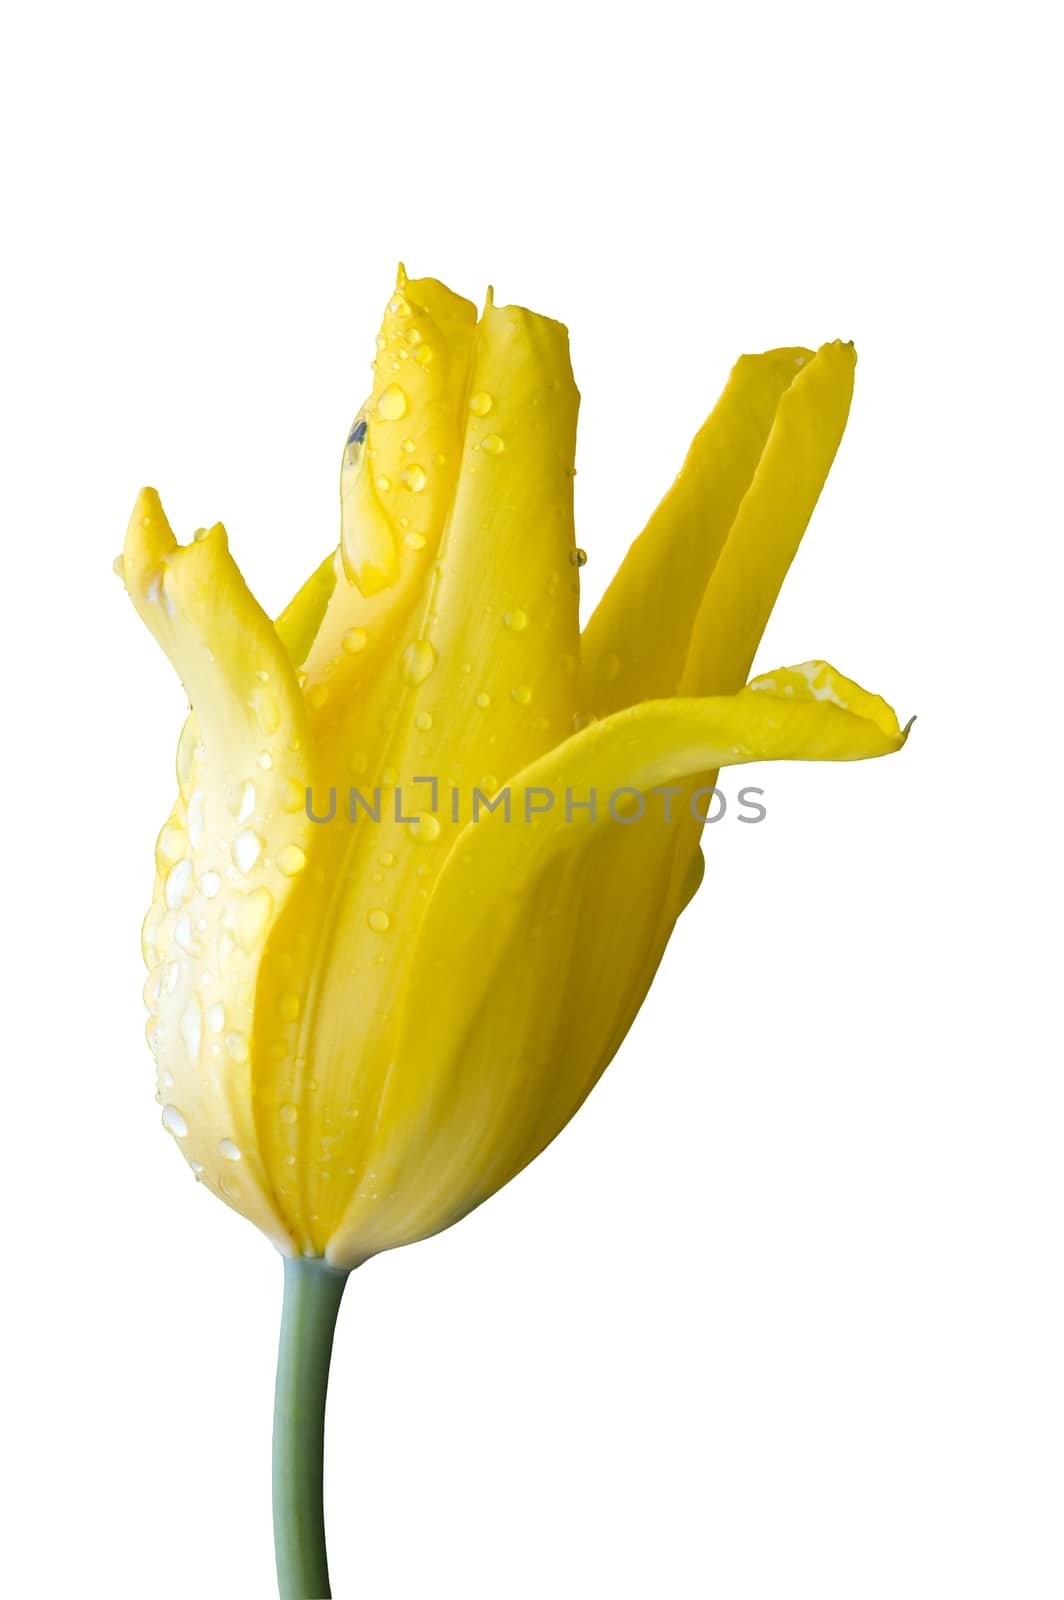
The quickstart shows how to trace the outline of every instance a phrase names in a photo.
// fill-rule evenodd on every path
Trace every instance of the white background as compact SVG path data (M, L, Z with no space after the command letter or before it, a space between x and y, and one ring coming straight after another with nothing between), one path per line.
M759 768L771 811L763 827L712 830L707 880L619 1057L577 1120L531 1170L450 1234L373 1262L351 1282L340 1324L329 1418L328 1507L336 1596L377 1600L671 1597L741 1600L1060 1596L1064 1591L1064 1336L1057 836L1061 320L1049 9L1031 5L757 6L379 5L25 6L7 26L0 98L4 160L4 833L4 1447L13 1452L0 1585L10 1595L263 1597L272 1594L268 1438L281 1263L251 1228L197 1188L160 1126L143 1026L139 940L155 833L169 806L182 693L110 571L138 485L157 484L180 536L220 516L253 588L275 611L337 536L337 464L397 260L479 298L485 287L567 321L582 398L576 513L592 603L670 478L740 351L853 337L861 354L851 427L758 659L760 669L821 654L919 720L902 756L853 768Z

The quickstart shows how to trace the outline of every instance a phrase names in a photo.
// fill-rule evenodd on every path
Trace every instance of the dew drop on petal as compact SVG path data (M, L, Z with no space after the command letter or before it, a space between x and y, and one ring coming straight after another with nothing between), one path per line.
M522 632L526 630L529 624L528 614L523 609L516 609L504 614L503 620L505 625L513 632Z
M179 862L170 869L165 881L165 899L167 907L171 910L176 910L183 904L190 894L193 868L190 860L186 859Z
M266 688L259 687L254 690L251 696L251 706L261 731L267 737L277 731L281 720L281 712L276 696Z
M283 809L289 813L295 813L304 809L306 802L306 787L295 779L289 778L284 781L282 788L282 801Z
M426 711L421 711L416 714L414 718L414 725L420 731L427 731L431 729L433 724L433 719L431 714Z
M183 1138L187 1136L188 1130L187 1122L178 1108L171 1104L167 1104L162 1110L162 1125L176 1138Z
M503 439L497 434L493 433L485 436L480 443L480 447L483 452L493 456L501 454L505 447Z
M160 869L170 866L181 860L186 852L186 838L183 829L175 821L168 821L161 830L156 843L156 861Z
M401 419L407 412L407 397L404 390L397 384L391 384L381 392L377 405L377 413L382 419L392 421Z
M259 858L263 847L263 840L252 828L246 828L237 834L232 841L232 852L235 863L241 873L247 874L252 870Z
M387 912L380 908L372 908L368 914L367 919L367 924L372 931L383 934L391 927L390 918Z
M245 1035L239 1032L232 1032L224 1039L226 1050L231 1059L239 1064L248 1061L249 1051L248 1041Z
M255 785L250 781L234 784L230 792L229 799L229 806L232 813L238 822L244 822L254 813L256 802L256 794Z
M347 653L353 655L363 651L368 640L368 632L363 628L356 627L348 630L343 634L341 642L343 650Z
M409 824L410 831L414 839L420 843L430 843L439 838L441 827L439 820L433 813L426 812L418 814L412 818Z
M401 472L401 480L413 493L421 493L427 485L427 475L423 467L417 464L413 464Z
M526 705L530 703L532 696L532 690L526 685L520 685L515 687L511 691L511 697L517 704Z
M279 871L285 876L293 877L303 870L306 864L306 854L299 845L293 843L282 847L276 854L274 860Z
M206 792L202 789L195 789L188 802L186 821L189 842L194 850L199 848L204 836L206 816Z
M199 883L199 888L205 898L212 899L217 896L221 887L221 877L216 871L210 870L202 874Z
M490 393L483 391L479 391L470 398L469 409L476 416L485 416L491 411L493 404L493 399Z
M210 1006L205 1013L205 1020L209 1029L215 1033L220 1033L224 1026L225 1018L224 1005L219 1002Z
M228 1138L223 1138L219 1143L218 1148L220 1153L226 1160L235 1161L242 1159L241 1151L234 1141Z
M476 705L484 710L491 706L491 699L490 694L482 691L476 695L475 700Z
M436 651L428 640L420 639L412 642L402 654L400 666L401 676L408 685L415 687L421 684L430 676L436 664Z
M297 1107L293 1104L289 1103L285 1103L280 1106L279 1111L279 1117L282 1123L289 1125L293 1124L297 1121L298 1113Z
M570 563L576 567L581 568L586 564L588 559L586 550L580 547L576 547L570 553Z

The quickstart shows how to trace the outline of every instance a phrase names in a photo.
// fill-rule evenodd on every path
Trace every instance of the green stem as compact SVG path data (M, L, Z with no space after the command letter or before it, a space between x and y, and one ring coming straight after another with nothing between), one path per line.
M276 1562L280 1600L329 1600L330 1590L323 1513L323 1468L325 1407L333 1335L347 1274L331 1269L321 1258L285 1258L284 1296L276 1382L273 1439L273 1508Z

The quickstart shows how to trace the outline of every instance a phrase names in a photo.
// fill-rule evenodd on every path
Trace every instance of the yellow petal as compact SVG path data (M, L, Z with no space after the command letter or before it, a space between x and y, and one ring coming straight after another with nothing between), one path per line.
M705 695L732 692L744 682L784 578L808 524L844 432L851 399L856 356L852 345L836 342L822 347L782 397L765 449L702 598L681 683L682 693Z
M374 1193L369 1157L373 1105L389 1068L403 977L426 900L458 826L450 809L452 787L461 797L460 823L467 817L474 788L489 796L505 777L565 737L573 725L578 629L577 573L573 562L572 490L577 403L564 327L518 308L489 306L479 326L457 489L431 584L410 617L391 660L362 679L362 694L327 701L314 713L322 812L331 786L339 797L340 817L315 831L320 876L305 876L270 949L295 955L289 974L264 969L263 1004L288 981L308 996L302 1013L286 1030L288 1045L257 1084L260 1130L275 1187L308 1248L320 1249L357 1188ZM371 803L379 789L379 817L346 821L345 806L352 785ZM280 1123L278 1106L299 1105L299 1122ZM311 1096L303 1092L311 1069L317 1087Z
M585 707L600 716L642 699L677 693L701 597L762 455L782 396L814 354L804 348L786 348L740 357L717 404L692 443L680 473L628 553L586 627L582 639L582 690Z
M145 927L145 952L151 968L146 992L165 1124L202 1180L285 1248L292 1244L260 1157L253 1116L253 1000L258 971L268 934L309 846L302 794L308 778L306 715L292 666L274 627L245 586L219 524L189 546L177 545L154 490L140 495L127 536L121 569L134 605L178 670L194 708L179 750L180 797L158 841L156 897Z
M679 692L706 694L733 691L742 684L776 594L812 511L845 426L852 389L853 347L834 343L816 352L790 347L740 359L717 406L693 442L681 473L634 545L583 633L581 694L584 710L602 715L639 700Z
M664 944L660 918L670 888L671 836L681 819L665 822L664 797L652 792L721 766L767 759L856 760L897 750L905 738L889 708L820 662L759 681L733 697L646 702L593 725L527 768L510 785L510 821L500 810L469 825L456 842L432 897L410 970L398 1040L376 1121L373 1199L359 1192L328 1245L329 1258L340 1264L436 1231L481 1202L537 1154L572 1115L614 1053L641 1002ZM618 821L616 812L643 802L645 814Z

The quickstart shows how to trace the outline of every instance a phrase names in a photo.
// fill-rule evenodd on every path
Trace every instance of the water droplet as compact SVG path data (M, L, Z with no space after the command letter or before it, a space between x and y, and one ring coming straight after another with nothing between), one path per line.
M298 1115L297 1107L293 1104L289 1103L285 1103L280 1106L279 1111L279 1117L282 1123L289 1125L293 1124L297 1121Z
M437 817L431 813L419 813L412 818L409 825L410 831L415 840L420 843L431 843L438 839L441 831L441 826Z
M180 1032L190 1058L195 1063L198 1059L202 1036L202 1013L199 999L196 994L191 994L180 1019Z
M199 880L199 888L205 898L212 899L219 893L221 886L221 876L215 871L211 870L204 873Z
M162 1125L176 1138L183 1138L187 1136L188 1130L187 1122L178 1108L171 1104L166 1104L162 1112Z
M242 1159L242 1154L239 1148L234 1141L228 1138L223 1138L219 1143L218 1148L221 1155L227 1160L235 1162Z
M328 684L320 681L311 687L307 693L307 700L312 708L319 709L326 703L329 693Z
M236 866L241 873L246 874L252 870L259 858L263 847L263 840L253 829L247 828L240 831L232 840L232 853Z
M238 1063L244 1063L248 1060L249 1054L248 1040L245 1035L239 1032L233 1032L226 1036L225 1043L226 1050L231 1059Z
M239 823L245 822L254 812L256 803L256 791L253 782L236 783L230 791L229 800L230 810Z
M396 859L394 853L389 850L382 852L379 858L380 864L386 867L390 867L394 865Z
M404 390L398 384L392 384L382 391L377 406L377 413L382 419L392 421L401 419L407 412L407 397Z
M224 1006L219 1002L210 1006L205 1013L205 1020L209 1029L215 1033L220 1033L224 1026L225 1019Z
M475 700L476 705L484 710L491 706L491 699L490 694L482 691L476 695Z
M437 658L435 649L429 641L420 639L412 642L403 653L400 666L401 676L408 685L415 687L421 684L430 676L435 667Z
M411 466L404 468L400 475L402 481L413 493L420 493L425 489L427 482L427 475L424 469L418 464L412 464Z
M184 915L176 924L174 928L174 940L181 949L192 955L199 955L200 948L193 935L191 915Z
M175 821L168 821L161 830L156 843L156 860L160 870L179 861L186 854L186 839L183 829Z
M493 404L493 397L487 391L479 391L472 396L469 403L469 409L476 416L485 416L491 411Z
M171 960L164 968L162 979L162 988L167 993L173 993L179 980L180 972L180 964L175 960Z
M164 894L167 907L171 910L176 910L183 904L190 894L193 868L190 860L184 859L173 866L166 877Z
M288 813L294 813L304 809L306 801L306 786L294 779L290 778L284 780L282 788L282 801L283 809Z
M382 492L386 492L390 490L392 486L391 480L386 474L379 474L375 481L377 489Z
M569 559L571 564L581 569L586 564L588 559L586 550L580 547L576 547L570 553Z
M433 724L433 719L431 714L426 711L420 711L415 715L414 720L415 727L421 731L427 731L431 729Z
M434 354L432 347L426 344L421 344L415 349L414 358L417 363L425 369L433 362Z
M530 703L532 696L532 690L526 685L521 685L514 687L511 691L511 698L517 703L521 705L526 705Z
M272 757L269 751L263 750L258 756L257 761L260 768L264 770L270 770L273 764Z
M391 925L390 918L387 912L381 908L374 908L369 911L367 918L367 924L372 931L382 934L387 932Z
M411 316L411 308L407 300L404 295L397 293L389 303L388 309L392 314L403 318L407 318Z
M426 543L425 537L419 534L408 534L404 536L404 545L412 551L417 551L423 549Z
M251 695L251 706L263 735L269 736L276 732L280 724L281 718L280 708L276 696L265 687L257 687Z
M351 655L357 654L363 650L368 640L368 634L365 629L356 627L348 630L342 636L342 647L345 652Z
M285 876L294 877L306 866L306 854L298 844L290 844L281 848L275 855L275 863L279 871Z
M527 629L529 622L528 614L520 608L504 614L503 621L510 630L516 632L522 632Z
M263 887L256 889L245 895L234 895L227 906L223 918L223 924L245 952L250 953L255 949L265 931L273 910L273 898L269 890Z
M483 452L493 456L501 454L505 447L503 439L497 434L485 435L481 442L480 447Z
M188 803L186 821L189 843L195 851L202 842L205 829L206 795L205 790L197 788L191 796Z
M297 1019L301 1010L301 998L299 994L294 992L289 992L281 996L279 1004L279 1010L282 1020L290 1022Z

